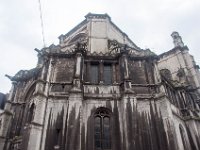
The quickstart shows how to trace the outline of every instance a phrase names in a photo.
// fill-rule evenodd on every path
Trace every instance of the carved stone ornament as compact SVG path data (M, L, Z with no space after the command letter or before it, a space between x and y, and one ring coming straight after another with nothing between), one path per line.
M143 50L141 49L137 49L133 47L131 47L126 44L119 43L118 41L114 40L108 40L108 45L109 53L112 54L116 54L123 53L125 52L129 54L129 56L141 57L150 56L156 56L155 52L154 54L150 49Z
M165 69L161 69L163 70L160 70L161 75L167 79L170 80L172 80L172 75L170 71L171 70Z
M30 70L21 70L14 75L16 76L11 77L13 76L5 75L7 77L12 81L26 81L33 77L38 75L38 74L41 70L41 68L37 67L35 68L34 68Z
M115 40L108 40L108 49L109 49L111 54L115 53L114 54L120 53L120 51L122 44L119 43Z
M177 73L177 76L180 77L184 77L185 76L185 72L183 68L180 68Z
M61 52L65 53L66 54L70 54L74 53L76 45L74 44L70 45L68 45L61 48L60 51Z
M87 45L87 43L85 43L77 42L75 48L75 52L80 52L85 54L88 50Z

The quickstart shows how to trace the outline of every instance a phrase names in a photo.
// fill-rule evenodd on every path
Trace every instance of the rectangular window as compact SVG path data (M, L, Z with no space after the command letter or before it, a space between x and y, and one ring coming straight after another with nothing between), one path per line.
M103 78L104 84L108 85L112 84L112 65L110 64L104 64L103 74Z
M91 64L90 69L90 81L91 83L95 83L95 84L99 82L99 65L97 64Z

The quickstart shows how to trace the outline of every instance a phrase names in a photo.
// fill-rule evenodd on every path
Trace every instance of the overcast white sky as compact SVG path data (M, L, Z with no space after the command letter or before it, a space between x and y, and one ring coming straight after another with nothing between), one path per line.
M200 64L200 57L198 52L200 49L200 0L41 0L42 5L45 31L46 46L58 43L58 36L66 33L83 20L85 15L89 12L94 13L105 13L109 14L113 22L132 39L133 42L142 49L149 48L156 53L159 54L174 48L170 34L174 31L178 31L182 37L183 41L189 48L191 54L195 57L197 64ZM3 75L8 74L12 76L20 70L23 69L30 69L36 66L37 58L37 53L33 50L35 48L41 49L43 47L40 22L38 0L5 0L0 2L0 42L1 46L0 51L0 92L6 93L9 92L12 83Z

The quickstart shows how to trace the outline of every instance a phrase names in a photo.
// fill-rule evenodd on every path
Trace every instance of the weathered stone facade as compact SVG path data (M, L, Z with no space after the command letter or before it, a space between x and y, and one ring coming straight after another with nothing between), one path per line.
M27 70L22 70L12 77L7 75L11 80L13 85L6 103L4 110L0 115L0 149L7 150L53 150L57 149L66 150L200 150L200 144L199 140L200 136L200 100L200 76L198 68L184 43L177 32L173 32L172 35L175 47L171 50L160 55L156 55L148 49L144 50L136 46L111 20L107 14L91 14L89 13L82 22L66 34L59 37L60 43L57 45L52 45L41 50L35 49L38 53L38 63L35 69Z

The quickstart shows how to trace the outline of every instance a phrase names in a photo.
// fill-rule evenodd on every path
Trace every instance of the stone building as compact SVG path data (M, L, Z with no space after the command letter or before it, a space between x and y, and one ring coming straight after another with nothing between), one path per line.
M110 17L106 14L93 14L89 13L82 22L66 34L59 36L59 44L40 49L35 49L38 53L38 63L36 67L30 70L21 70L14 76L7 76L12 82L12 88L7 99L4 110L0 113L0 149L7 150L53 150L57 149L64 150L200 150L200 100L200 81L199 66L195 64L194 58L189 53L189 49L184 44L179 34L176 31L171 34L174 44L174 48L158 56L149 49L144 50L140 48L122 31L112 22Z

